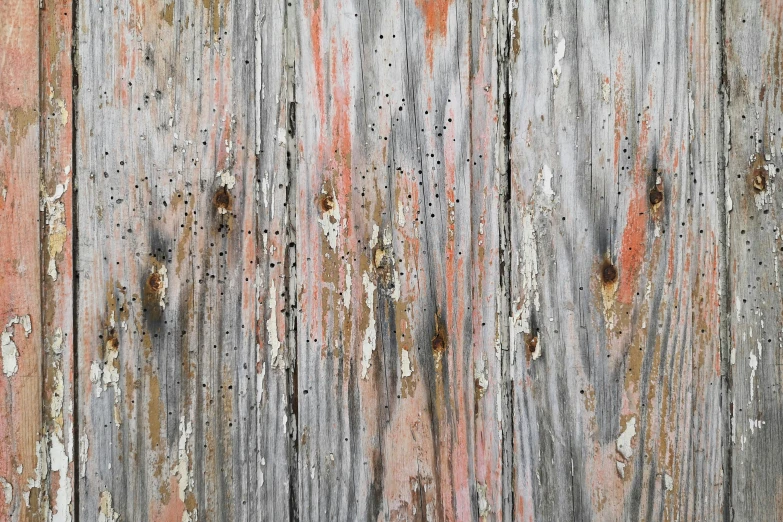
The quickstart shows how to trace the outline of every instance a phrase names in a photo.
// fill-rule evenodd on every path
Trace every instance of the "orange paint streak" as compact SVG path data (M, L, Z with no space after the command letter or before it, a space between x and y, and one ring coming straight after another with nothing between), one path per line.
M150 506L149 519L152 522L181 522L185 509L185 503L179 497L179 487L176 477L171 477L169 483L169 496L170 500L168 504L164 505L159 504Z
M313 93L318 103L318 112L321 122L325 122L324 103L323 91L324 87L323 82L323 63L321 47L322 27L320 8L320 0L310 0L305 2L305 13L306 17L310 22L310 38L313 51L312 54L315 70L316 92Z
M434 47L434 42L436 38L440 39L444 37L447 31L448 11L453 0L416 0L416 3L420 10L425 24L425 32L424 36L427 62L431 71L433 63Z
M646 155L649 144L649 112L645 111L641 120L641 127L635 161L632 173L633 191L628 209L625 228L623 232L619 257L621 272L618 300L624 304L630 304L637 288L638 279L646 251L647 201L645 168L646 164ZM650 105L652 105L652 97L650 93Z
M630 304L636 289L637 281L644 258L645 251L647 219L646 212L646 195L643 190L636 189L628 209L626 224L622 237L620 257L621 274L618 299L621 303Z

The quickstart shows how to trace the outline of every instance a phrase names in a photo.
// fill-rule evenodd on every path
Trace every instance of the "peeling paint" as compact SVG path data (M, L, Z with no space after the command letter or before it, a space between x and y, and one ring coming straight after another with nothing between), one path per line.
M101 396L103 390L102 385L102 367L100 361L94 360L91 364L90 368L89 377L90 381L95 385L96 394L97 398Z
M219 178L219 183L221 187L224 187L228 190L232 190L236 184L236 180L235 176L231 173L229 169L225 169L220 171L216 174L216 178Z
M555 195L552 185L553 173L551 169L548 165L544 165L541 170L542 186L542 190L545 195L553 199Z
M268 338L268 342L271 350L270 354L271 366L274 369L279 368L284 370L287 366L285 359L280 354L280 349L282 344L278 337L277 320L276 287L273 279L270 283L268 302L270 315L266 322Z
M194 487L194 481L193 472L190 466L187 448L189 438L192 434L193 430L192 421L186 421L185 415L181 415L179 425L179 435L176 464L172 472L172 476L176 477L178 482L178 487L179 499L185 503L186 497L186 492ZM188 516L194 515L192 510ZM185 519L183 514L183 520Z
M474 369L474 380L477 387L476 393L477 395L477 399L481 399L486 392L488 385L488 363L486 354L482 354L482 357L477 360Z
M342 296L343 300L343 304L346 310L350 309L352 286L352 268L351 264L346 264L345 267L346 272L345 277L345 289Z
M119 373L119 341L115 335L111 335L105 344L103 361L97 360L92 361L90 368L89 377L95 388L96 397L101 397L102 392L112 387L115 391L114 398L115 406L119 401L120 395L119 382L120 378Z
M397 224L400 228L404 228L406 225L406 220L405 218L403 202L400 200L398 203L396 215L397 220Z
M758 368L758 359L755 353L751 349L749 356L749 365L751 370L750 379L750 398L748 404L752 404L754 397L754 384L756 372ZM761 351L762 347L760 342L758 342L759 355L761 355Z
M363 284L366 296L365 304L368 310L368 325L365 331L362 347L362 357L361 361L362 367L362 379L366 379L369 368L371 364L371 358L376 346L376 326L374 304L374 294L377 286L371 281L367 272L363 273Z
M61 199L67 190L70 178L66 178L65 184L57 184L54 194L50 196L44 196L41 201L41 211L45 213L45 224L47 228L46 238L48 259L47 274L53 281L57 281L57 275L56 259L58 255L62 253L67 237L67 231L65 215L65 206ZM70 167L66 167L66 174L70 171Z
M14 333L14 325L20 324L24 330L25 337L29 337L32 329L30 315L23 316L15 316L8 322L3 330L0 334L0 355L2 355L3 365L3 373L9 378L16 374L18 370L18 362L19 354L18 349L13 339Z
M80 477L85 479L86 475L87 464L89 452L89 440L86 434L80 435L79 444L79 461Z
M489 504L486 497L487 489L486 484L477 483L476 488L478 499L479 518L486 518L491 512Z
M636 417L631 417L626 423L626 427L622 434L617 438L616 445L617 451L624 457L626 461L633 455L633 450L631 445L633 437L636 435Z
M762 426L766 424L766 422L762 420L756 419L748 419L749 421L749 427L752 435L757 429L761 429Z
M266 372L266 363L265 361L261 363L261 370L256 382L256 397L257 405L261 403L263 396L264 387Z
M333 189L331 194L328 194L325 189L322 189L323 196L320 202L320 207L322 214L318 221L329 245L332 250L336 252L340 223L340 212L339 203L337 199L336 194Z
M166 295L169 284L167 274L167 269L165 265L160 265L158 266L153 266L151 270L151 274L148 285L150 289L158 299L158 303L162 311L165 309L165 303Z
M0 486L2 487L4 494L4 500L6 505L11 505L13 498L13 488L12 484L7 481L4 477L0 477Z
M552 69L552 74L554 87L558 87L562 71L561 65L561 61L565 55L565 39L561 38L557 44L554 57L554 65ZM559 37L559 33L555 30L555 38Z
M119 514L113 509L112 500L112 494L108 491L105 490L101 492L99 502L99 511L98 522L116 522L119 518Z
M70 460L60 436L57 432L50 435L50 471L58 474L59 480L56 497L54 503L54 510L51 518L51 522L70 522L71 518L70 508L70 504L72 496L72 489L71 482L68 476L68 472Z
M531 355L532 360L534 361L540 358L543 352L542 347L543 344L538 336L533 338L535 341Z
M26 506L30 508L30 496L32 491L36 490L40 491L48 475L48 471L46 451L46 445L40 441L36 441L36 459L35 476L27 479L27 490L22 493Z
M411 363L408 349L402 349L401 354L401 371L403 379L404 378L412 376L413 370Z
M517 262L517 269L520 275L521 296L516 298L514 303L516 308L510 322L513 328L511 353L512 363L515 359L516 349L513 342L516 332L531 333L530 320L533 309L538 311L540 307L537 279L538 271L537 241L531 213L527 211L523 216L521 225L522 247L522 252L516 256Z

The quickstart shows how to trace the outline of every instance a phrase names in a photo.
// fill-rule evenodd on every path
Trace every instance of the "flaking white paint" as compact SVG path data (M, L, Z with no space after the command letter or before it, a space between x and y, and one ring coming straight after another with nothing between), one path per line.
M368 370L371 365L371 358L376 346L376 326L374 304L374 294L377 286L371 281L367 272L364 272L362 280L365 293L365 302L368 312L368 323L364 335L362 346L362 357L361 361L362 367L362 379L366 379Z
M561 62L565 55L565 39L561 37L556 46L554 57L554 65L552 69L552 74L554 87L558 87L560 80L562 72ZM557 39L558 33L556 30L555 35Z
M3 373L9 378L16 374L18 370L18 362L19 354L17 346L14 340L14 326L18 324L22 326L24 330L25 337L29 337L32 329L31 324L31 320L29 315L15 316L10 319L3 330L0 334L0 355L2 356L3 368Z
M632 440L636 433L636 417L631 417L626 423L625 430L621 433L616 442L617 451L624 457L626 461L633 455Z

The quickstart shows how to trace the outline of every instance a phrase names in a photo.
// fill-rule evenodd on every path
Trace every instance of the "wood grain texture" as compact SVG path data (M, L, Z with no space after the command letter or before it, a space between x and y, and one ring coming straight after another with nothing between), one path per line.
M257 152L259 161L254 203L257 214L257 262L255 278L257 291L256 334L257 341L256 386L257 422L256 428L258 489L254 507L257 519L281 521L298 519L296 389L296 230L296 154L294 137L296 130L296 43L297 25L293 18L293 9L283 2L259 1L256 6L256 91L258 98Z
M781 3L774 0L576 1L447 0L133 1L8 0L0 5L0 393L0 521L389 520L783 520L779 354L783 347L777 178L781 154Z
M72 521L75 509L75 468L74 457L77 446L74 436L74 351L73 224L73 75L72 52L73 17L71 0L47 1L40 11L40 41L41 166L40 209L41 229L41 265L43 373L43 435L46 439L48 463L46 499L50 511L47 520L66 522Z
M781 163L781 67L783 63L781 49L783 6L778 2L751 3L728 1L726 5L725 49L728 90L725 128L727 153L726 184L728 234L728 316L731 344L730 388L731 442L731 515L737 520L769 519L775 520L783 518L783 457L772 448L779 447L783 428L781 381L782 311L779 266L783 244L780 237L781 197L776 185Z
M80 472L80 520L248 520L255 516L257 504L246 501L258 491L256 370L255 329L256 223L254 201L256 161L255 31L253 3L208 1L200 2L116 2L79 4L77 33L79 83L77 119L78 258L77 269Z
M297 73L297 286L300 314L297 331L299 470L299 513L303 520L385 520L494 518L500 507L500 421L495 399L500 383L495 338L497 330L495 292L499 282L496 150L497 128L496 39L493 4L481 2L391 2L380 3L294 2L300 37Z
M552 4L521 2L511 17L510 140L511 216L510 265L511 335L510 346L513 387L514 520L713 520L722 515L722 446L719 270L720 222L716 155L721 142L715 122L721 111L716 94L720 53L715 40L719 23L717 5L679 2L589 3L563 1Z
M0 30L0 253L0 360L2 368L0 377L0 521L44 520L46 512L46 441L42 440L42 348L39 236L39 159L40 155L39 86L39 37L38 6L28 1L9 1L0 4L0 18L4 21Z

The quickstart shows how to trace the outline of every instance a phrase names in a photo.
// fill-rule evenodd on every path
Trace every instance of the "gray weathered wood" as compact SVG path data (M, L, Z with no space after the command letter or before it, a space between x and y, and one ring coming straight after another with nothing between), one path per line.
M552 4L523 2L512 13L510 138L511 218L511 327L510 355L513 380L514 520L584 520L717 519L722 511L722 419L720 407L719 253L720 225L716 156L721 144L715 124L722 108L718 102L718 4L594 2L559 1Z
M500 384L495 291L499 282L498 207L496 39L494 5L489 2L294 2L300 42L296 72L297 272L297 348L300 515L304 520L329 520L494 519L501 507L500 425L496 399Z
M19 32L29 49L0 50L0 71L29 62L38 73L39 97L0 88L0 179L9 190L0 225L19 228L33 246L0 238L13 255L0 274L6 315L30 309L34 336L24 375L44 375L44 392L25 381L0 382L0 398L10 421L0 420L0 439L15 451L0 455L0 476L13 478L11 520L29 516L15 488L32 493L30 516L46 517L47 506L78 506L78 520L775 520L783 518L778 356L782 341L776 177L780 158L780 38L783 4L734 0L622 2L467 0L138 1L79 4L73 36L79 91L70 107L69 37L52 37L69 29L68 2L52 3L36 32ZM50 453L74 446L66 461L47 458L47 477L36 483L36 441ZM30 156L41 156L40 184L23 176ZM14 23L30 25L37 16L26 4ZM75 400L77 441L71 436L70 401ZM18 263L42 263L25 276ZM43 282L35 293L24 291L30 280ZM71 166L71 124L75 133L75 163ZM46 279L52 259L59 278ZM43 225L30 218L41 205Z
M783 244L780 236L781 220L781 195L776 188L781 162L781 60L781 26L783 7L779 2L740 2L726 1L725 28L725 55L728 86L726 105L726 218L728 225L728 275L727 318L730 331L730 401L726 403L731 419L730 465L728 479L731 485L731 514L735 520L780 520L783 516L783 458L779 450L783 428L783 405L780 394L783 329L779 266Z
M256 435L267 426L257 413L256 290L255 182L256 156L255 32L253 3L207 1L201 2L80 2L77 33L79 84L77 103L78 277L78 336L80 465L79 518L85 520L248 520L255 517L257 504L246 501L260 489Z

